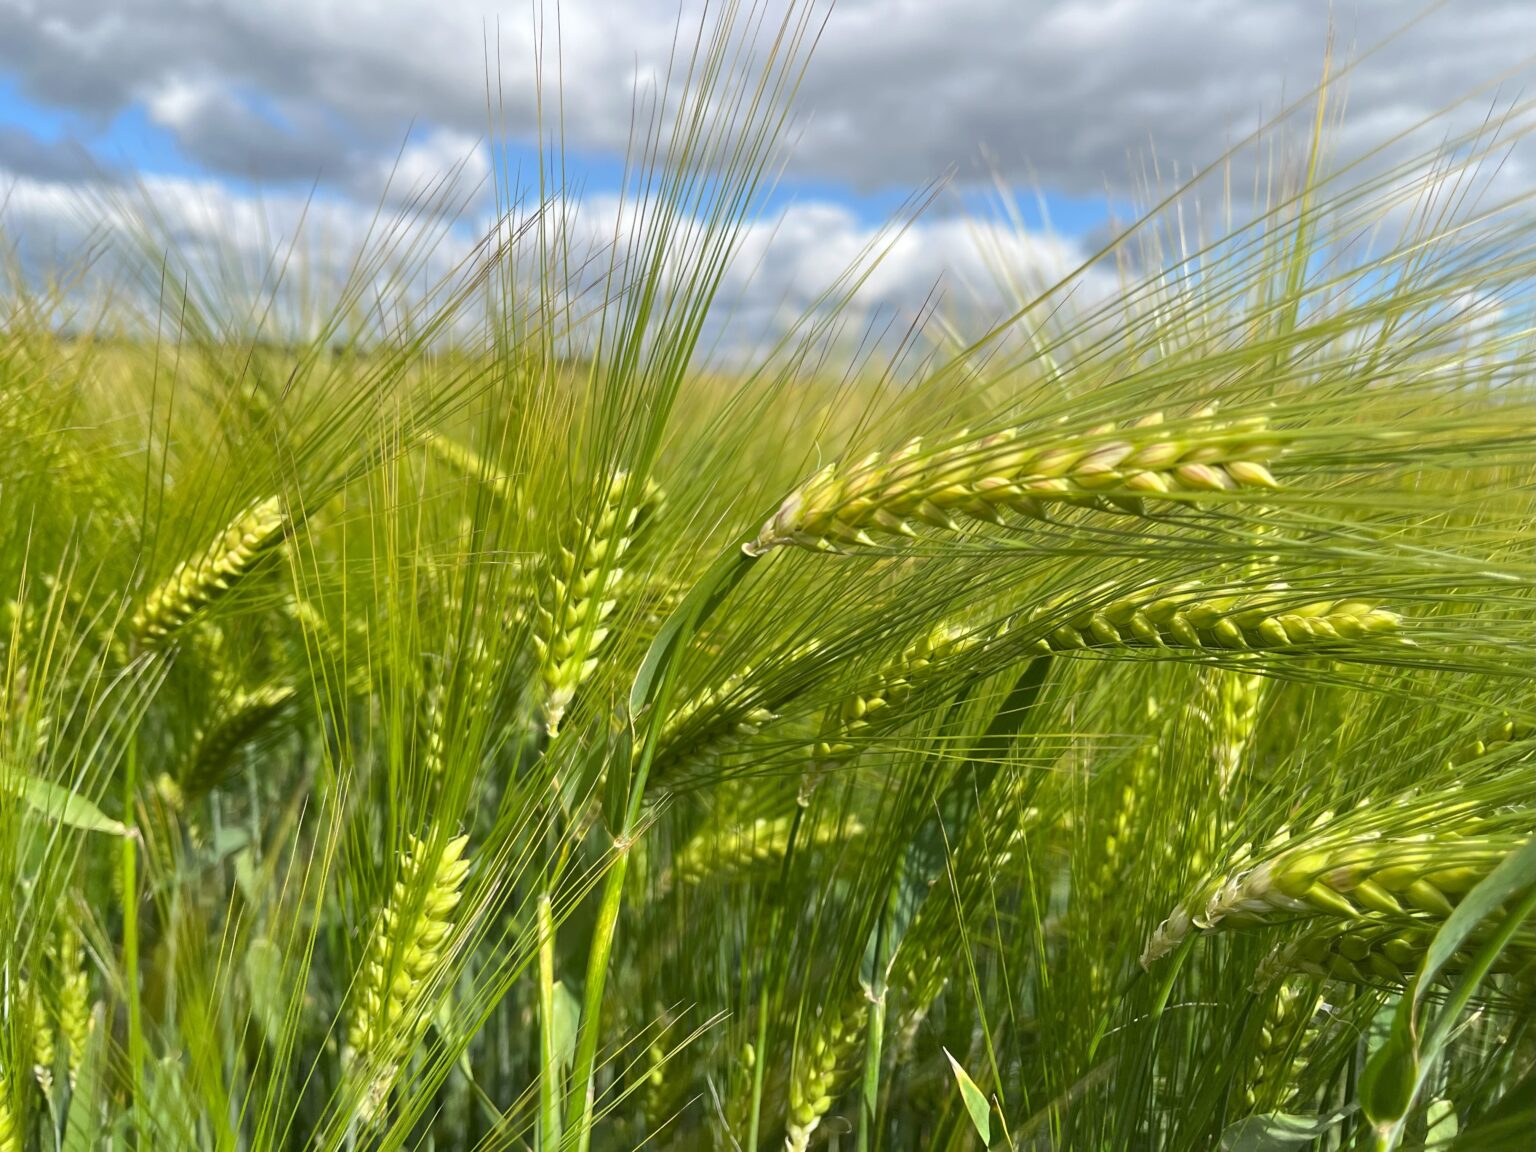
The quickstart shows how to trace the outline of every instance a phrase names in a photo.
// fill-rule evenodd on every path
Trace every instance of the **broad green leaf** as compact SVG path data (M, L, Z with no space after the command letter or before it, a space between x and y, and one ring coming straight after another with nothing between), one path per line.
M581 1009L581 1002L562 981L556 981L553 987L554 997L554 1040L561 1070L568 1070L574 1055L578 1032Z
M990 1144L991 1132L990 1105L985 1095L947 1049L943 1049L953 1071L969 1116L984 1145Z
M103 1073L106 1025L103 1011L99 1007L93 1016L85 1053L80 1062L77 1078L70 1096L61 1152L92 1152L101 1146L102 1112L106 1097Z
M1221 1135L1220 1152L1281 1152L1302 1147L1323 1135L1336 1126L1346 1113L1341 1112L1329 1116L1277 1113L1249 1116L1228 1127Z
M50 821L85 831L99 832L125 837L129 832L125 825L107 816L93 803L70 790L28 774L21 774L7 782L25 804Z
M284 999L286 990L282 978L282 956L280 948L269 939L262 937L252 940L245 958L244 971L252 1012L268 1042L274 1045L280 1044L286 1006Z
M717 560L662 625L653 639L633 682L629 703L631 716L638 718L653 703L666 678L665 674L700 625L745 576L757 559L733 547Z
M1385 1147L1394 1146L1428 1068L1432 1065L1462 1009L1503 946L1532 909L1529 895L1520 909L1510 912L1494 937L1483 947L1429 1028L1421 1028L1417 1015L1431 984L1476 929L1497 912L1513 896L1529 888L1536 895L1536 836L1508 856L1466 895L1434 937L1407 992L1400 1001L1388 1038L1369 1058L1361 1078L1359 1098L1369 1119L1385 1136Z

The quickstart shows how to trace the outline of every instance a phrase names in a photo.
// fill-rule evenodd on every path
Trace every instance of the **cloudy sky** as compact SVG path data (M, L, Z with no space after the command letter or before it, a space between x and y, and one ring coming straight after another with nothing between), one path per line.
M1473 123L1530 86L1536 7L1527 0L1454 0L1431 8L1384 0L837 0L797 98L796 137L753 254L767 292L807 299L912 191L948 174L953 188L902 242L871 289L896 301L921 299L936 281L973 278L985 262L954 208L995 177L1021 194L1023 231L1011 237L1002 258L1048 272L1068 269L1105 225L1109 205L1128 202L1154 151L1163 174L1210 161L1316 83L1331 32L1338 61L1352 62L1341 152L1366 151L1462 100L1431 132ZM489 172L487 86L499 88L495 139L513 161L530 159L537 120L533 0L0 0L0 218L11 235L64 250L105 190L139 182L187 232L214 242L257 243L244 231L295 218L311 197L339 219L366 219L393 171L396 187L416 185L457 164L471 185ZM564 139L572 170L595 205L618 190L635 92L664 70L679 30L698 26L700 0L565 0L558 7ZM553 73L554 0L546 2L545 75Z

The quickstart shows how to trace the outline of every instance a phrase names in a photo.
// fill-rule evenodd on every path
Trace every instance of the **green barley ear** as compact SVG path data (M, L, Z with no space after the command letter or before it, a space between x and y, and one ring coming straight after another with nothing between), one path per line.
M853 465L831 463L789 495L745 550L757 556L783 544L830 551L845 543L874 544L871 532L912 536L911 519L954 531L956 515L1000 523L1005 512L1042 519L1051 503L1141 514L1145 498L1179 498L1278 486L1264 463L1282 453L1287 438L1268 429L1263 417L1218 422L1205 410L1188 420L1166 426L1159 414L1122 429L1111 425L1048 442L1028 439L1019 429L1007 429L975 439L964 435L932 448L917 437L893 453L872 453Z
M1035 644L1039 651L1065 653L1096 648L1143 647L1160 649L1249 650L1283 650L1394 636L1402 626L1402 617L1367 600L1345 598L1299 602L1284 584L1271 584L1259 592L1212 596L1204 593L1199 582L1187 582L1164 589L1147 589L1069 617ZM1051 609L1035 610L1034 620L1051 620Z
M1410 826L1395 832L1382 828L1379 815L1403 810L1403 804L1384 806L1380 813L1369 805L1336 821L1326 813L1308 831L1295 835L1283 830L1257 854L1245 846L1164 921L1150 939L1142 959L1146 966L1175 948L1192 930L1213 931L1229 924L1252 924L1303 917L1333 918L1348 925L1396 924L1406 927L1444 920L1471 889L1529 837L1529 829L1468 819L1452 800L1440 805L1441 819L1418 832Z
M270 684L250 691L240 690L223 706L212 724L198 733L191 753L179 772L173 794L179 804L192 804L224 784L228 778L236 756L242 747L262 734L288 707L298 694L292 686L280 684Z
M1273 958L1274 966L1364 986L1405 987L1414 977L1436 933L1437 921L1407 926L1397 923L1330 923L1279 950ZM1519 994L1528 1000L1536 998L1536 928L1524 926L1509 939L1488 971L1513 976ZM1449 984L1475 962L1476 952L1489 935L1489 929L1479 927L1446 962L1439 978Z
M57 985L56 1023L59 1038L65 1046L65 1056L71 1090L76 1086L79 1071L84 1059L93 1024L89 974L85 964L84 950L78 933L72 925L66 924L59 934L54 960Z
M57 1057L53 1026L48 1007L44 1000L42 991L30 982L22 987L22 995L27 1000L31 1016L31 1031L33 1062L33 1075L46 1100L51 1105L53 1101L54 1071Z
M598 654L608 634L606 622L616 608L625 573L621 563L639 525L661 499L660 489L647 483L638 502L625 503L630 482L627 473L618 472L609 483L598 518L582 533L580 551L561 548L557 574L551 581L546 603L540 607L534 638L543 693L541 712L548 736L553 739L578 689L597 666Z
M734 825L723 833L713 828L704 829L691 838L674 856L668 880L673 877L684 886L729 878L749 869L780 860L788 848L794 817L760 817L748 823ZM806 851L839 844L863 834L864 827L857 817L850 816L840 823L826 822L800 834L797 851Z
M456 671L450 666L441 671L436 682L425 696L421 733L421 762L429 778L438 779L443 773L447 743L448 707L448 688ZM463 695L475 708L486 707L493 684L493 673L489 650L481 637L475 636L469 642L464 652L454 659L462 661L460 688Z
M832 1009L812 1026L810 1044L796 1059L790 1078L785 1144L786 1152L805 1152L822 1119L830 1109L840 1091L841 1082L861 1037L867 1010L860 1001L842 1010Z
M858 749L857 738L906 700L934 662L952 659L996 637L1001 631L966 631L956 625L942 623L926 632L885 663L871 679L825 713L812 752L812 760L802 782L801 803L805 802L828 771L854 756Z
M410 837L389 902L380 913L359 978L343 1059L353 1074L365 1077L359 1117L366 1123L378 1116L401 1062L415 1046L428 1023L423 1000L445 954L469 863L463 856L469 837L461 836L444 842L434 851L432 840Z
M1304 1066L1303 1054L1307 1046L1308 1031L1323 999L1310 983L1294 979L1278 981L1275 985L1256 1044L1244 1097L1246 1108L1257 1113L1280 1109L1287 1104L1298 1078L1297 1070Z
M149 645L164 644L197 613L228 594L252 568L284 538L289 522L278 497L270 497L248 506L202 553L179 564L172 574L150 591L132 621L132 631Z

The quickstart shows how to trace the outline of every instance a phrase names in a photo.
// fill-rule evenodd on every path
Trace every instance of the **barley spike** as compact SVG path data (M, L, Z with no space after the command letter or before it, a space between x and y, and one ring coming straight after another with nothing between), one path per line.
M278 497L270 497L250 505L200 554L179 564L172 574L149 592L132 621L132 631L150 645L164 644L199 611L227 595L254 566L284 538L289 522Z
M1282 453L1286 437L1269 430L1263 417L1217 422L1204 410L1187 423L1166 426L1158 416L1118 430L1113 424L1051 443L1031 442L1016 428L976 438L964 435L933 448L917 437L891 454L873 453L853 464L830 463L790 494L745 550L757 556L783 544L830 551L848 544L873 545L872 532L912 536L911 520L954 530L956 514L996 523L1005 511L1043 519L1047 503L1061 503L1140 514L1143 500L1278 487L1264 462Z
M358 982L344 1056L346 1064L368 1077L360 1116L370 1122L381 1108L402 1057L413 1048L427 1024L423 999L447 949L453 927L453 916L470 863L463 856L469 837L461 836L444 842L434 852L432 841L410 837L389 902L380 913Z

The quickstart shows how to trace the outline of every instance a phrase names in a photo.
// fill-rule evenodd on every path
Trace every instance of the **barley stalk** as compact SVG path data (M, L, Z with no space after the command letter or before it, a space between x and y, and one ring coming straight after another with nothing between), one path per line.
M344 1063L367 1078L360 1116L367 1123L380 1112L401 1060L415 1046L427 1024L425 996L443 958L453 927L453 914L461 898L461 888L470 864L463 856L469 837L460 836L435 847L430 839L410 837L390 899L380 913L359 978L344 1054Z
M228 594L255 565L283 539L289 524L278 497L270 497L248 506L203 552L179 564L172 574L149 592L132 621L133 632L151 645L167 643L194 615Z
M833 551L841 544L874 544L871 532L913 536L911 519L954 531L956 514L996 523L1007 510L1030 518L1045 518L1047 504L1060 503L1141 514L1146 497L1174 498L1278 486L1264 463L1283 452L1286 437L1269 430L1263 417L1217 422L1206 409L1185 422L1166 426L1159 414L1122 429L1109 425L1047 443L1027 439L1019 429L1006 429L980 438L960 437L932 448L917 437L892 454L872 453L853 465L831 463L792 492L745 549L756 556L783 545Z
M620 565L643 515L660 500L660 489L647 483L638 504L625 505L630 479L621 471L609 482L598 517L582 534L579 552L561 547L557 575L550 581L550 594L539 610L534 638L544 696L541 711L547 733L553 740L577 690L597 666L598 654L609 633L607 621L617 606L625 571Z

